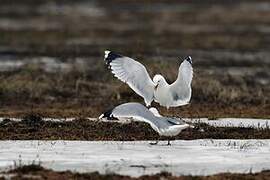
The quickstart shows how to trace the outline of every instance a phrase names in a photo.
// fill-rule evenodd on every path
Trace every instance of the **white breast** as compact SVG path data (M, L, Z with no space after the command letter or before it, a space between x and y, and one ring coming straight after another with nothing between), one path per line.
M173 100L171 94L171 92L169 90L169 86L167 85L165 86L158 86L158 87L154 93L155 101L156 102L160 103L159 104L168 108L172 105Z

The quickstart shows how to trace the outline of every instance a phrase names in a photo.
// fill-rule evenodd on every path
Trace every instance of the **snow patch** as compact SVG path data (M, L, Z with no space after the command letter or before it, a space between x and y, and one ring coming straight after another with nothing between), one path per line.
M218 127L232 127L251 128L260 128L264 129L266 128L270 128L270 119L261 119L243 118L220 118L216 120L210 120L206 118L201 118L197 119L185 119L186 122L197 123L205 123L211 126Z
M165 146L166 142L161 142L160 145L153 146L149 145L149 141L134 141L130 142L108 141L0 141L0 169L6 169L14 164L14 161L20 161L24 164L31 164L32 161L39 162L44 166L56 170L69 170L81 172L87 172L98 171L103 174L110 173L115 173L125 175L135 176L135 177L147 174L153 174L165 171L172 173L174 175L209 175L224 172L235 172L242 173L257 172L266 169L270 169L270 140L213 140L205 139L203 140L190 140L192 141L181 140L173 141L171 146Z

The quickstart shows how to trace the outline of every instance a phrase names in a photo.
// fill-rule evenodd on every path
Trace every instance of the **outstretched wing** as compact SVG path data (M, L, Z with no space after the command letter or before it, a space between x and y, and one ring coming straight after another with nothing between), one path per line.
M175 129L173 128L182 129L187 128L189 125L182 121L174 118L164 117L160 116L160 117L156 116L144 106L142 104L136 103L124 103L105 113L100 116L100 118L107 117L107 119L117 118L121 119L122 118L132 118L132 120L136 121L140 121L148 123L153 129L161 135L166 135L166 134L170 136L170 134L167 129Z
M125 103L120 105L116 107L111 111L110 110L111 114L110 117L121 118L133 118L134 121L140 121L148 123L153 129L159 133L160 133L162 129L170 128L168 127L174 124L171 123L167 121L171 119L169 118L159 117L153 116L155 115L144 106L142 104L136 103L130 102L132 103Z
M106 63L110 68L115 77L116 77L125 83L127 83L130 87L132 89L139 95L144 98L146 105L150 105L153 99L154 87L155 86L148 73L145 67L140 63L128 57L123 56L110 51L105 51L105 57L104 59Z
M170 85L170 89L173 100L175 102L173 106L179 106L183 105L188 104L191 98L191 94L192 92L191 88L191 84L193 76L192 60L190 56L188 56L181 64L179 68L179 71L177 79L174 83Z

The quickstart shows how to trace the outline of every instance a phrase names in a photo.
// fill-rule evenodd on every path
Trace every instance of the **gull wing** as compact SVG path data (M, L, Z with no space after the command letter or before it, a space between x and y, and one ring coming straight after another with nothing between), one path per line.
M163 130L161 129L166 129L173 125L173 124L167 121L171 118L158 117L154 116L152 112L147 109L146 107L139 103L124 103L114 108L111 112L112 116L118 118L132 118L136 121L140 121L148 123L153 129L159 133Z
M181 120L177 118L173 118L163 117L166 121L173 125L181 125L188 124L182 120Z
M106 63L110 68L115 77L116 77L120 80L129 85L131 89L132 89L139 95L144 98L144 100L147 106L150 105L153 99L154 93L154 88L155 86L148 73L145 67L140 63L128 57L120 55L110 51L105 51L105 57L104 59Z
M189 125L182 121L175 119L176 118L162 117L163 116L158 117L156 116L144 106L142 104L136 103L125 103L118 106L111 110L106 112L99 117L101 118L105 117L109 120L113 118L131 118L135 121L140 121L148 123L155 131L159 133L159 135L173 135L174 133L178 133L183 129L184 129L190 126ZM173 134L170 134L170 130L171 128Z
M193 72L192 63L191 57L189 56L182 62L179 68L178 76L176 80L173 84L170 85L170 89L173 100L175 102L173 106L179 106L188 104L191 98L192 89L191 88L191 84L193 76Z

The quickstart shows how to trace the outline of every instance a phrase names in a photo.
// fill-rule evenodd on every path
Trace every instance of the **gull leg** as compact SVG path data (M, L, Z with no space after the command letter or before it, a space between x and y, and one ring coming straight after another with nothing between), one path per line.
M159 141L157 139L156 142L154 142L148 143L151 145L157 145Z
M169 112L169 105L168 107L167 105L166 110L167 115L171 114Z
M168 139L168 141L167 145L170 146L171 146L170 139Z

